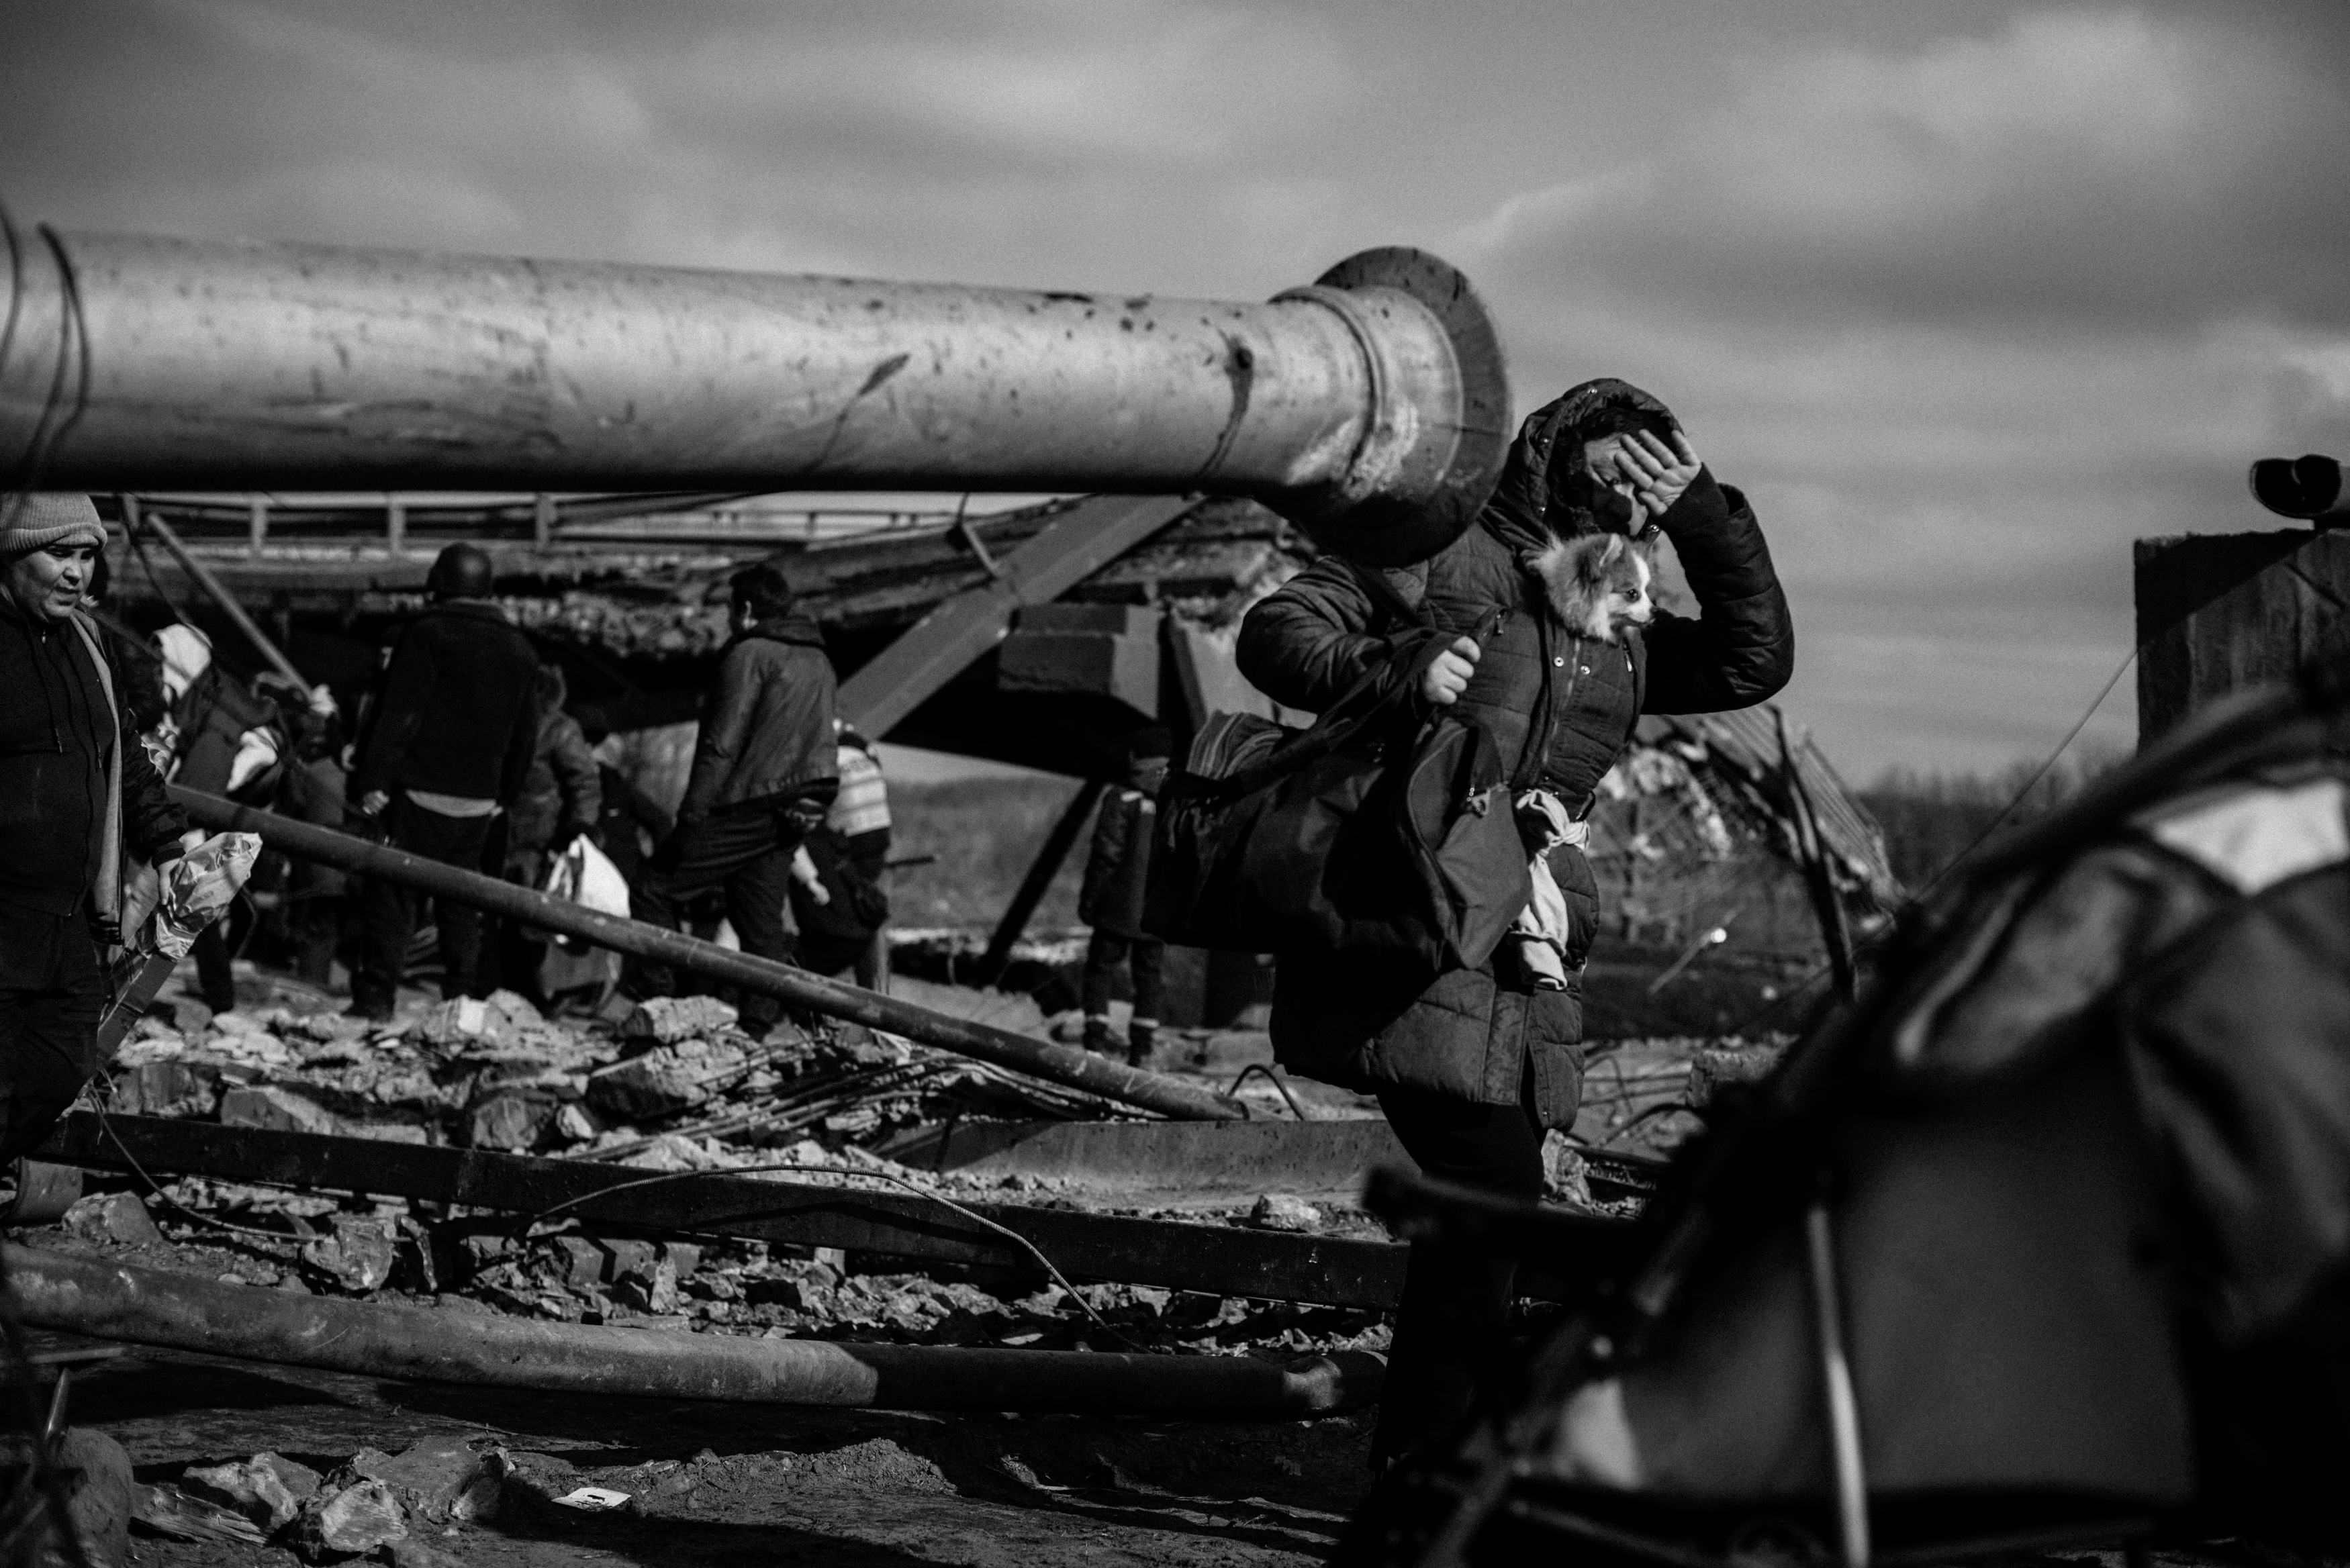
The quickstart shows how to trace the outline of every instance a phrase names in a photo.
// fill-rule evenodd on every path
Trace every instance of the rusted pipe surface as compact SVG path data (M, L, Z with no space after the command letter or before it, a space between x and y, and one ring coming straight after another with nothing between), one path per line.
M192 790L172 785L169 792L195 823L218 831L249 832L288 855L392 882L608 949L667 963L830 1016L843 1018L1179 1119L1239 1120L1247 1114L1235 1103L1086 1051L937 1013L910 1002L820 977L797 967L737 951L648 923L617 918L543 893Z
M583 1325L371 1303L248 1287L6 1244L0 1255L25 1323L31 1326L254 1360L389 1377L569 1392L748 1403L912 1409L1136 1415L1204 1419L1292 1419L1361 1405L1376 1398L1379 1374L1376 1358L1359 1354L1284 1366L1243 1357L1079 1353L840 1343Z
M1498 473L1512 410L1492 320L1461 274L1424 252L1396 248L1362 253L1308 286L1261 304L1048 292L50 232L23 247L8 281L18 330L0 377L0 484L52 489L922 489L1243 493L1268 501L1346 554L1393 562L1428 555L1467 525Z

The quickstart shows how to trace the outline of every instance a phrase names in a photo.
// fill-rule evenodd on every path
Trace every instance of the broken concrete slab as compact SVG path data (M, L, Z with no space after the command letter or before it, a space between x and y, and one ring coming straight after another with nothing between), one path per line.
M109 1107L119 1114L165 1116L203 1116L212 1115L221 1098L216 1076L177 1062L149 1062L119 1070L113 1076Z
M738 1009L712 996L654 997L639 1003L622 1023L621 1033L626 1039L667 1044L733 1028L739 1020Z
M409 1534L400 1502L390 1487L380 1480L363 1479L337 1490L323 1489L307 1501L286 1532L287 1543L307 1562L317 1563L373 1552Z
M119 1192L84 1197L67 1210L62 1221L67 1231L89 1240L136 1247L170 1245L168 1240L157 1226L142 1200L134 1193Z
M476 1448L467 1434L451 1433L427 1437L395 1456L363 1449L344 1468L351 1477L381 1482L400 1503L409 1522L438 1526L486 1520L494 1514L504 1472L504 1459L494 1448Z
M265 1450L245 1460L208 1467L193 1467L183 1472L178 1484L185 1495L234 1511L251 1522L264 1539L276 1533L293 1520L306 1501L318 1490L322 1480L317 1470Z
M495 1092L472 1107L466 1116L465 1138L468 1147L510 1152L528 1152L545 1140L561 1106L553 1095L515 1090Z
M224 1126L265 1128L271 1130L332 1135L342 1131L342 1120L306 1097L276 1085L232 1086L221 1098L219 1119Z
M398 1236L390 1221L345 1214L329 1220L329 1233L304 1243L297 1257L304 1276L315 1282L354 1293L365 1293L381 1287L390 1278L397 1259Z

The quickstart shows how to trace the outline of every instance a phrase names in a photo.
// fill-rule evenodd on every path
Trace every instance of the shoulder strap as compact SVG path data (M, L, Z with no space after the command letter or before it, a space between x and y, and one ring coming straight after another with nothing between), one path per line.
M1335 752L1408 703L1424 671L1451 645L1452 639L1430 625L1383 581L1376 587L1409 622L1411 629L1402 638L1389 639L1395 652L1388 660L1373 665L1318 716L1315 724L1255 767L1222 779L1204 780L1184 773L1170 777L1169 793L1180 796L1234 799L1252 793ZM1405 668L1385 695L1373 701L1366 700L1399 658L1405 659ZM1489 636L1503 612L1496 610L1475 628L1481 641ZM1371 582L1373 575L1352 566L1357 577Z

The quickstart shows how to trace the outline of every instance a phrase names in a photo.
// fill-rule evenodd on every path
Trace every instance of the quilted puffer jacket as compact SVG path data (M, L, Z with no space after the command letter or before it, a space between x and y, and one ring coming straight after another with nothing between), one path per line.
M1355 567L1326 557L1250 610L1236 649L1243 674L1283 704L1317 712L1367 672L1388 663L1391 637L1411 628L1406 607L1423 623L1465 632L1502 612L1456 711L1484 725L1520 785L1543 784L1580 812L1646 712L1685 713L1744 708L1775 694L1793 673L1793 621L1761 531L1743 496L1703 471L1661 520L1700 607L1696 618L1664 613L1618 644L1575 636L1554 611L1534 563L1552 537L1596 526L1555 496L1547 477L1552 453L1580 439L1576 429L1610 402L1663 408L1622 381L1587 382L1529 418L1513 445L1497 492L1474 527L1427 563L1387 571L1381 590ZM1344 958L1284 956L1279 962L1272 1028L1277 1059L1305 1075L1364 1090L1395 1083L1492 1105L1519 1104L1527 1091L1544 1126L1570 1124L1580 1099L1581 991L1536 991L1505 966L1450 971L1420 988ZM1579 971L1596 927L1597 887L1578 847L1555 850L1551 867L1568 899L1574 929L1567 959Z

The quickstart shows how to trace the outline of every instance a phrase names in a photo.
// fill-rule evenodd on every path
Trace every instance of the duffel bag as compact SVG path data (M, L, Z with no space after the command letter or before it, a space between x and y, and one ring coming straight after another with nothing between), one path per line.
M1182 945L1276 954L1337 953L1392 963L1430 976L1451 967L1479 967L1490 957L1531 895L1527 853L1514 823L1509 778L1484 728L1447 710L1414 723L1408 703L1419 674L1451 638L1430 633L1396 652L1411 665L1387 699L1373 696L1379 670L1369 673L1303 732L1245 715L1214 715L1161 794L1142 925L1151 934Z

